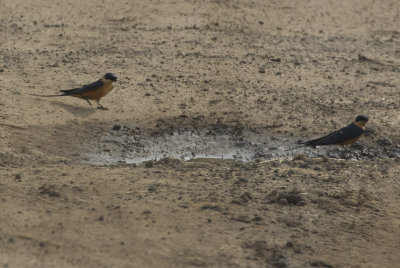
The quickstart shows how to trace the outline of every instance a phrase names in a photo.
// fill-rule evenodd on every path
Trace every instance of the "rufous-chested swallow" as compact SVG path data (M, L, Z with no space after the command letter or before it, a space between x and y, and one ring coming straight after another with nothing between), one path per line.
M311 146L313 147L325 145L350 145L357 141L365 131L365 127L369 119L367 116L362 115L358 115L354 122L343 128L333 132L323 137L305 142L303 146Z
M76 97L86 100L91 106L90 100L96 100L99 109L107 110L108 109L104 107L99 103L101 98L108 94L113 88L113 82L117 81L116 75L112 73L106 73L102 78L90 84L77 88L66 90L59 90L63 94L55 95L37 95L33 94L34 96L47 97L69 96Z

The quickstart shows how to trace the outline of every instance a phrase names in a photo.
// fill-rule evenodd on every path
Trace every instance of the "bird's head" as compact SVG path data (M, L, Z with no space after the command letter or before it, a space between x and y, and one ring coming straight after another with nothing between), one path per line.
M111 73L106 73L104 77L105 79L110 80L114 82L118 81L117 80L117 78L115 74Z
M354 124L361 128L365 128L365 126L367 123L369 119L367 116L362 115L358 115L355 120Z

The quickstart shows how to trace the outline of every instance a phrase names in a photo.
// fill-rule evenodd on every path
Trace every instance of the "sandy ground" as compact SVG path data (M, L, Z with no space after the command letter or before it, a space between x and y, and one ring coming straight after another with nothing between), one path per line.
M400 93L400 5L397 0L281 1L178 0L174 1L97 1L1 0L0 21L0 267L396 267L400 261L400 131ZM350 151L334 148L323 151L286 152L276 159L264 150L256 160L250 162L202 158L185 161L170 157L134 164L136 155L155 152L157 144L170 144L156 153L167 156L174 146L178 151L173 157L201 154L189 140L187 147L174 134L201 133L217 141L202 138L194 143L213 143L218 149L224 136L232 137L234 146L249 148L248 131L264 138L256 145L280 152L307 138L315 138L350 123L359 114L369 115L368 131ZM119 78L114 90L101 101L108 111L99 110L76 98L39 98L28 94L56 94L58 90L76 87L95 81L107 72L114 72Z

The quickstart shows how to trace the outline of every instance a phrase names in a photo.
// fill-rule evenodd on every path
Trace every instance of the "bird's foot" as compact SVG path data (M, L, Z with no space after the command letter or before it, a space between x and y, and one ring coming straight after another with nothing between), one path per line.
M98 106L97 109L104 110L109 110L109 109L103 106Z

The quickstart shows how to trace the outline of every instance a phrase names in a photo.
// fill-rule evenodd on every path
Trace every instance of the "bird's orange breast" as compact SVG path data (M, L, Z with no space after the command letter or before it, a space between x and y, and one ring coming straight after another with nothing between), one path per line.
M354 143L359 139L361 135L355 138L350 139L343 142L339 143L339 145L350 145Z
M77 97L82 98L86 99L85 98L98 101L103 97L109 93L113 88L113 86L112 82L107 82L109 81L105 82L103 86L97 89L90 91L77 95L75 96Z

